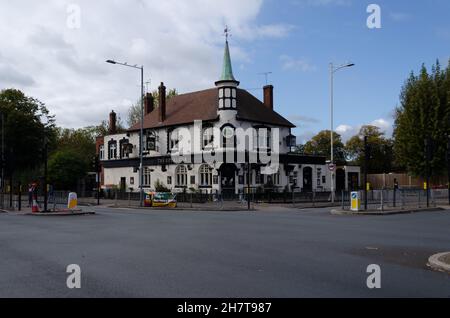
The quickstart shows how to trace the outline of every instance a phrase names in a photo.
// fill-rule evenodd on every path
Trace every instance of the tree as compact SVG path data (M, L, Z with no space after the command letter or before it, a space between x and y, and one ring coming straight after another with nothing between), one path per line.
M299 144L294 147L293 152L299 154L304 155L305 153L305 145L301 144Z
M394 131L394 145L395 155L398 162L405 166L410 173L417 176L426 177L425 144L425 140L429 139L432 146L432 153L430 165L432 175L439 175L446 171L446 159L447 139L450 132L450 61L446 70L442 71L438 60L433 67L430 75L424 65L417 77L413 72L403 86L400 98L400 105L396 110L396 115Z
M69 129L57 128L57 147L56 151L72 151L78 154L82 155L82 159L87 165L91 159L95 154L96 151L95 146L95 136L89 128L73 129Z
M105 136L109 134L109 125L107 120L103 120L99 125L95 126L90 126L83 128L90 132L94 138L100 136ZM124 125L121 118L119 116L116 125L116 129L118 134L123 133L127 130Z
M4 130L5 149L4 149L6 161L5 163L6 173L10 176L16 171L22 171L35 169L41 166L43 162L44 155L43 151L45 142L53 145L55 140L54 123L54 117L49 112L44 103L34 98L26 96L21 90L11 89L7 89L0 92L0 111L4 116L5 125Z
M62 149L54 153L49 160L48 164L49 180L54 186L57 189L73 190L76 188L78 180L86 175L86 171L90 168L86 161L86 157L82 154L70 149Z
M359 133L348 140L345 147L347 159L364 168L365 155L364 142L364 137L368 136L368 144L370 159L368 162L368 173L385 173L392 172L395 168L393 161L394 161L393 148L393 140L385 138L384 133L380 131L380 128L372 125L368 125L361 127Z
M325 156L329 161L331 158L331 133L329 129L321 131L309 141L305 144L304 149L305 154L312 155ZM345 163L345 156L344 145L339 134L335 132L333 134L333 142L334 150L333 148L334 156L334 161L338 163Z
M140 122L141 114L141 101L139 100L131 106L128 111L127 122L128 126L130 127ZM152 93L154 100L154 107L155 109L159 107L159 91L155 89ZM170 89L167 93L166 99L167 101L173 97L178 95L178 93L176 89Z

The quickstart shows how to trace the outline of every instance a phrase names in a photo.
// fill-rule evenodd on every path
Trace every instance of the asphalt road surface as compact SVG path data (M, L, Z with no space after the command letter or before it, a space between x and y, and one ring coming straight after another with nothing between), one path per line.
M97 208L95 216L41 217L7 214L0 214L0 297L400 297L450 297L450 275L429 270L426 266L427 258L436 252L450 251L450 212L433 212L404 215L359 217L329 215L329 209L298 210L275 207L256 212L145 211L141 210ZM81 267L81 289L69 289L66 284L67 276L66 269L72 263ZM366 271L370 263L381 266L381 289L368 289L366 282L369 275Z

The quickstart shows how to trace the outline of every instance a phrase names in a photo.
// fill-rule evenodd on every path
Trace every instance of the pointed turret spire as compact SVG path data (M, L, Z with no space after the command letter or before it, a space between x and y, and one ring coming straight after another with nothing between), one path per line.
M228 41L226 39L224 57L223 62L222 77L221 75L220 81L235 81L235 79L233 75L231 60Z
M224 34L226 38L224 54L222 70L222 74L220 78L216 83L216 85L222 85L226 83L230 84L233 83L232 85L239 85L239 83L235 78L233 74L230 52L229 46L228 39L230 35L228 27L226 27L224 31Z

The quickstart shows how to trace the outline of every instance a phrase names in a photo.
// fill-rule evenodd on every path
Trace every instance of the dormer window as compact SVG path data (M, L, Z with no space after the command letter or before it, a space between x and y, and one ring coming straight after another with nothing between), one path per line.
M271 128L263 126L256 126L255 129L254 133L253 146L255 150L257 149L266 150L270 150L272 142L272 139Z
M236 88L234 87L222 87L220 88L219 89L219 109L236 109L237 104L236 100L237 96Z
M152 130L147 133L146 142L146 150L149 151L156 151L157 136L156 135L155 131Z
M213 148L215 146L213 145L214 139L214 134L213 127L211 126L207 126L203 128L202 139L202 145L203 149Z
M108 157L109 159L113 159L117 158L117 142L115 141L111 141L109 142Z
M180 140L179 131L177 129L170 131L168 134L168 141L169 151L167 152L177 152L178 150L179 142Z
M237 140L235 134L235 128L231 125L228 124L223 126L221 130L222 138L222 147L225 148L232 149L236 148L236 142Z

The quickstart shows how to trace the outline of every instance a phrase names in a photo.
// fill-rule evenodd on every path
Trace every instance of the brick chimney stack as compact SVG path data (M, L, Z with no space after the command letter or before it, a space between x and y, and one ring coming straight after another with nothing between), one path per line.
M164 122L166 118L166 87L165 87L163 82L161 82L161 84L159 87L159 122Z
M270 109L273 110L274 107L273 102L273 91L274 87L271 85L267 85L263 87L264 91L264 105Z
M117 129L116 124L117 118L116 113L112 110L110 114L109 115L109 134L111 134L112 135L117 133Z
M144 107L145 115L149 114L150 113L154 110L154 98L152 94L151 93L147 93L144 99Z

